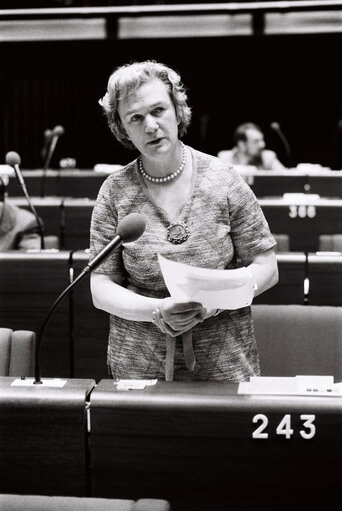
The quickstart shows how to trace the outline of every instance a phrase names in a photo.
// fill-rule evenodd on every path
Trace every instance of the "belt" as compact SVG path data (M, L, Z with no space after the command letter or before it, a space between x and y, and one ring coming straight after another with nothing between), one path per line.
M176 342L177 337L173 337L166 333L166 352L165 375L165 381L173 381L174 369L174 358L175 354ZM189 371L193 371L196 363L195 357L193 349L192 338L192 331L191 329L185 332L180 336L182 340L183 348L183 352L185 364Z

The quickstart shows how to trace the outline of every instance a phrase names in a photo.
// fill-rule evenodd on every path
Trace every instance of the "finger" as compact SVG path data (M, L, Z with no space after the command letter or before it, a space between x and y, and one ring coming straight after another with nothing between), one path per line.
M187 312L191 313L195 311L197 311L203 308L202 304L197 302L177 302L173 304L169 311L172 314L186 313Z

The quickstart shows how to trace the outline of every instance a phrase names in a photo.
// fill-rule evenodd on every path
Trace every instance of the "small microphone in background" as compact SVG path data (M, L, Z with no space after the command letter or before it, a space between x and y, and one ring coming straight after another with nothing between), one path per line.
M146 228L146 222L144 217L137 213L132 213L123 218L118 224L116 236L89 262L77 277L59 296L52 306L41 327L37 335L35 350L35 377L34 384L42 384L41 378L40 361L40 348L43 335L49 320L56 307L64 297L72 288L100 265L112 252L116 248L120 246L125 242L132 242L138 239L144 232Z
M30 208L36 219L40 235L41 241L41 247L42 251L45 247L44 238L44 228L41 220L32 202L28 193L22 173L20 168L21 160L19 154L13 151L11 151L6 154L6 164L10 165L14 170L17 178L29 205Z
M63 126L58 125L53 128L51 135L51 140L50 144L46 153L46 157L44 162L41 186L41 197L45 197L45 190L46 172L48 169L57 144L59 138L63 135L65 131Z
M53 135L52 130L48 129L47 128L44 132L44 143L43 147L41 151L41 155L44 167L45 163L49 146Z
M270 125L271 129L276 132L279 137L281 140L285 149L287 160L287 164L288 168L292 168L293 166L293 158L291 149L288 141L281 129L280 124L277 122L272 122Z

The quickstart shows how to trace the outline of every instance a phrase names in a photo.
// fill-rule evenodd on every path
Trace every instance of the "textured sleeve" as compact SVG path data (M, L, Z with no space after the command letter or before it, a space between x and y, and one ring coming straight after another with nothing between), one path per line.
M118 217L115 205L115 198L112 189L111 181L108 177L103 184L100 190L92 213L90 231L90 260L94 258L116 235ZM112 251L111 255L95 270L99 273L107 274L118 273L122 274L123 270L122 257L122 249L119 247Z
M236 253L241 259L249 259L254 257L260 253L268 250L276 245L276 242L272 235L260 205L252 190L240 175L231 167L229 172L228 203L231 227L231 235Z

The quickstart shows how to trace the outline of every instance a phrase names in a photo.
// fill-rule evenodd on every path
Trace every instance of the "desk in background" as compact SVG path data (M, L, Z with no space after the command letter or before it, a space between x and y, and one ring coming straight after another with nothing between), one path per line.
M302 171L295 169L289 169L280 171L254 170L240 170L239 172L244 178L258 198L269 197L282 197L284 193L313 193L318 194L322 197L342 198L342 172L328 169L315 170L309 171Z
M337 306L342 306L342 253L329 254L319 253L313 254L308 255L309 294L308 296L310 305L321 305L321 304Z
M342 199L318 199L306 201L305 198L296 200L292 199L274 198L276 199L259 199L260 205L269 224L270 229L272 233L288 234L290 238L290 250L297 252L316 252L319 248L319 234L329 234L342 233Z
M23 329L38 332L51 307L59 295L69 284L69 252L59 251L28 252L16 251L0 252L0 314L1 326L16 330ZM69 351L70 321L68 297L66 297L56 309L47 326L43 340L41 357L44 374L56 377L61 376L66 377L70 375L69 361L70 355Z
M281 196L285 193L317 193L324 197L337 197L342 198L342 172L328 169L305 171L294 169L279 171L255 170L243 170L239 171L253 190L257 197ZM78 197L86 197L95 200L100 187L109 174L104 172L96 172L90 169L64 169L60 170L48 170L45 174L45 196ZM23 170L23 175L30 197L41 197L43 169L35 170ZM10 176L8 187L9 196L22 196L22 191L19 184L14 176Z
M45 183L44 187L45 191L44 197L54 196L59 197L91 198L95 199L102 184L108 175L107 173L97 172L87 169L78 169L68 170L47 170L45 174ZM42 169L34 170L23 170L22 173L30 197L41 197L42 183L44 173ZM17 180L14 176L10 176L9 180L8 189L9 197L21 196L23 192Z
M297 199L269 198L258 199L271 230L275 234L288 234L290 238L290 250L294 252L308 251L313 252L319 250L319 234L333 234L342 233L342 199L319 199L307 201L305 197ZM61 241L60 246L64 249L81 250L89 247L89 234L92 210L95 204L95 199L45 197L44 199L33 198L33 202L45 225L46 234L58 235ZM21 198L12 198L11 202L28 209L25 199Z

